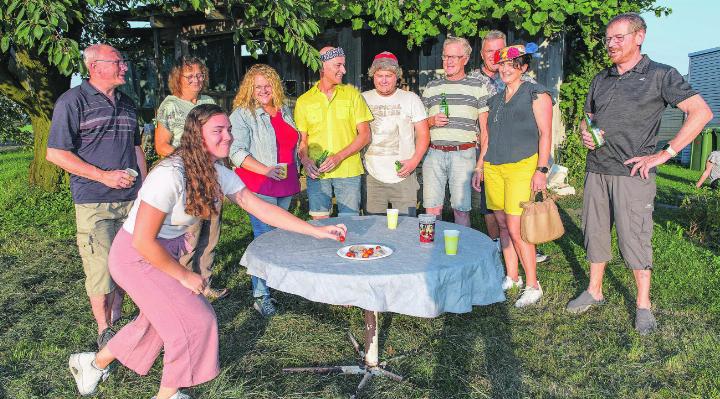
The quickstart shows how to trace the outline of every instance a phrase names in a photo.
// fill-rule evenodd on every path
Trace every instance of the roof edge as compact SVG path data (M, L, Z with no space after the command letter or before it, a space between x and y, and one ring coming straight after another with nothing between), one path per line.
M715 48L704 49L706 50L701 50L696 52L690 53L687 55L690 57L701 55L708 53L719 51L720 51L720 47L713 47Z

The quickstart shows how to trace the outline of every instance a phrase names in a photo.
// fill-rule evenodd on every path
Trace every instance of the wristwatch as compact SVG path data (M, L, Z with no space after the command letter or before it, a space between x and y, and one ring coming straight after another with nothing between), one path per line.
M661 149L667 152L672 156L670 157L674 157L677 155L677 151L674 150L671 146L669 142L665 144L665 146Z
M548 173L549 169L547 166L543 166L541 167L537 167L536 170L542 173Z

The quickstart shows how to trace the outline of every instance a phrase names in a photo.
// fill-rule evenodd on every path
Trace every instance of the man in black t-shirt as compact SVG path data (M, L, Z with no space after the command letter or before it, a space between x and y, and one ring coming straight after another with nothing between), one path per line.
M592 81L584 109L600 131L606 142L597 149L585 123L581 123L583 143L590 151L587 156L583 209L583 226L585 246L590 267L590 282L587 290L568 304L567 311L581 313L593 306L603 303L602 282L605 266L611 258L611 227L615 224L620 252L628 267L633 270L638 292L637 296L635 328L643 336L657 327L651 308L650 295L651 272L653 265L651 240L653 227L652 215L656 190L655 181L655 167L666 162L695 138L712 116L707 105L674 68L654 62L640 52L646 33L646 23L637 13L620 14L610 21L605 32L606 49L614 65L598 73ZM656 146L661 116L668 103L687 113L687 118L676 136L658 152Z

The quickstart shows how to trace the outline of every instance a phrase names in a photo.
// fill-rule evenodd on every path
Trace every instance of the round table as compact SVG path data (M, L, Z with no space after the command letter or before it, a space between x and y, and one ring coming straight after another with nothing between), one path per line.
M365 375L359 389L373 375L385 375L397 379L403 378L378 368L377 312L391 312L420 317L434 317L446 312L461 313L470 312L473 305L484 305L504 301L505 297L501 286L504 270L496 243L479 231L448 222L437 221L435 244L423 245L419 242L418 218L399 217L397 229L387 229L386 216L356 216L317 220L310 223L322 225L344 223L348 229L345 243L315 239L308 236L277 229L260 236L249 245L240 262L250 274L266 280L268 286L280 291L301 296L311 301L339 305L352 305L366 310L365 353L359 350L357 343L353 342L364 361L364 366L342 366L327 368L288 369L288 371L334 371ZM366 261L346 259L337 255L337 249L352 244L381 244L393 249L393 253L388 257ZM448 229L461 230L457 256L445 255L442 231Z

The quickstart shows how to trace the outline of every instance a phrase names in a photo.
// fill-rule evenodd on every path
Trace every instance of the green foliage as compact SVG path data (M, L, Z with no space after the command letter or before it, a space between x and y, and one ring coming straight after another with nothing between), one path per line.
M65 75L69 75L81 67L78 42L66 36L70 25L74 22L84 20L84 15L81 10L85 9L85 2L81 0L58 0L54 1L36 0L6 0L6 7L0 7L0 52L5 53L13 47L35 48L38 55L42 56L47 60L49 65L54 66Z
M27 121L28 119L20 106L6 97L0 94L0 144L5 143L10 143L25 146L31 146L33 142L32 129L28 129Z
M700 193L693 195L686 196L681 203L681 208L684 213L684 217L689 226L687 231L690 236L702 243L716 248L720 248L720 192L716 190L711 190L703 189Z

